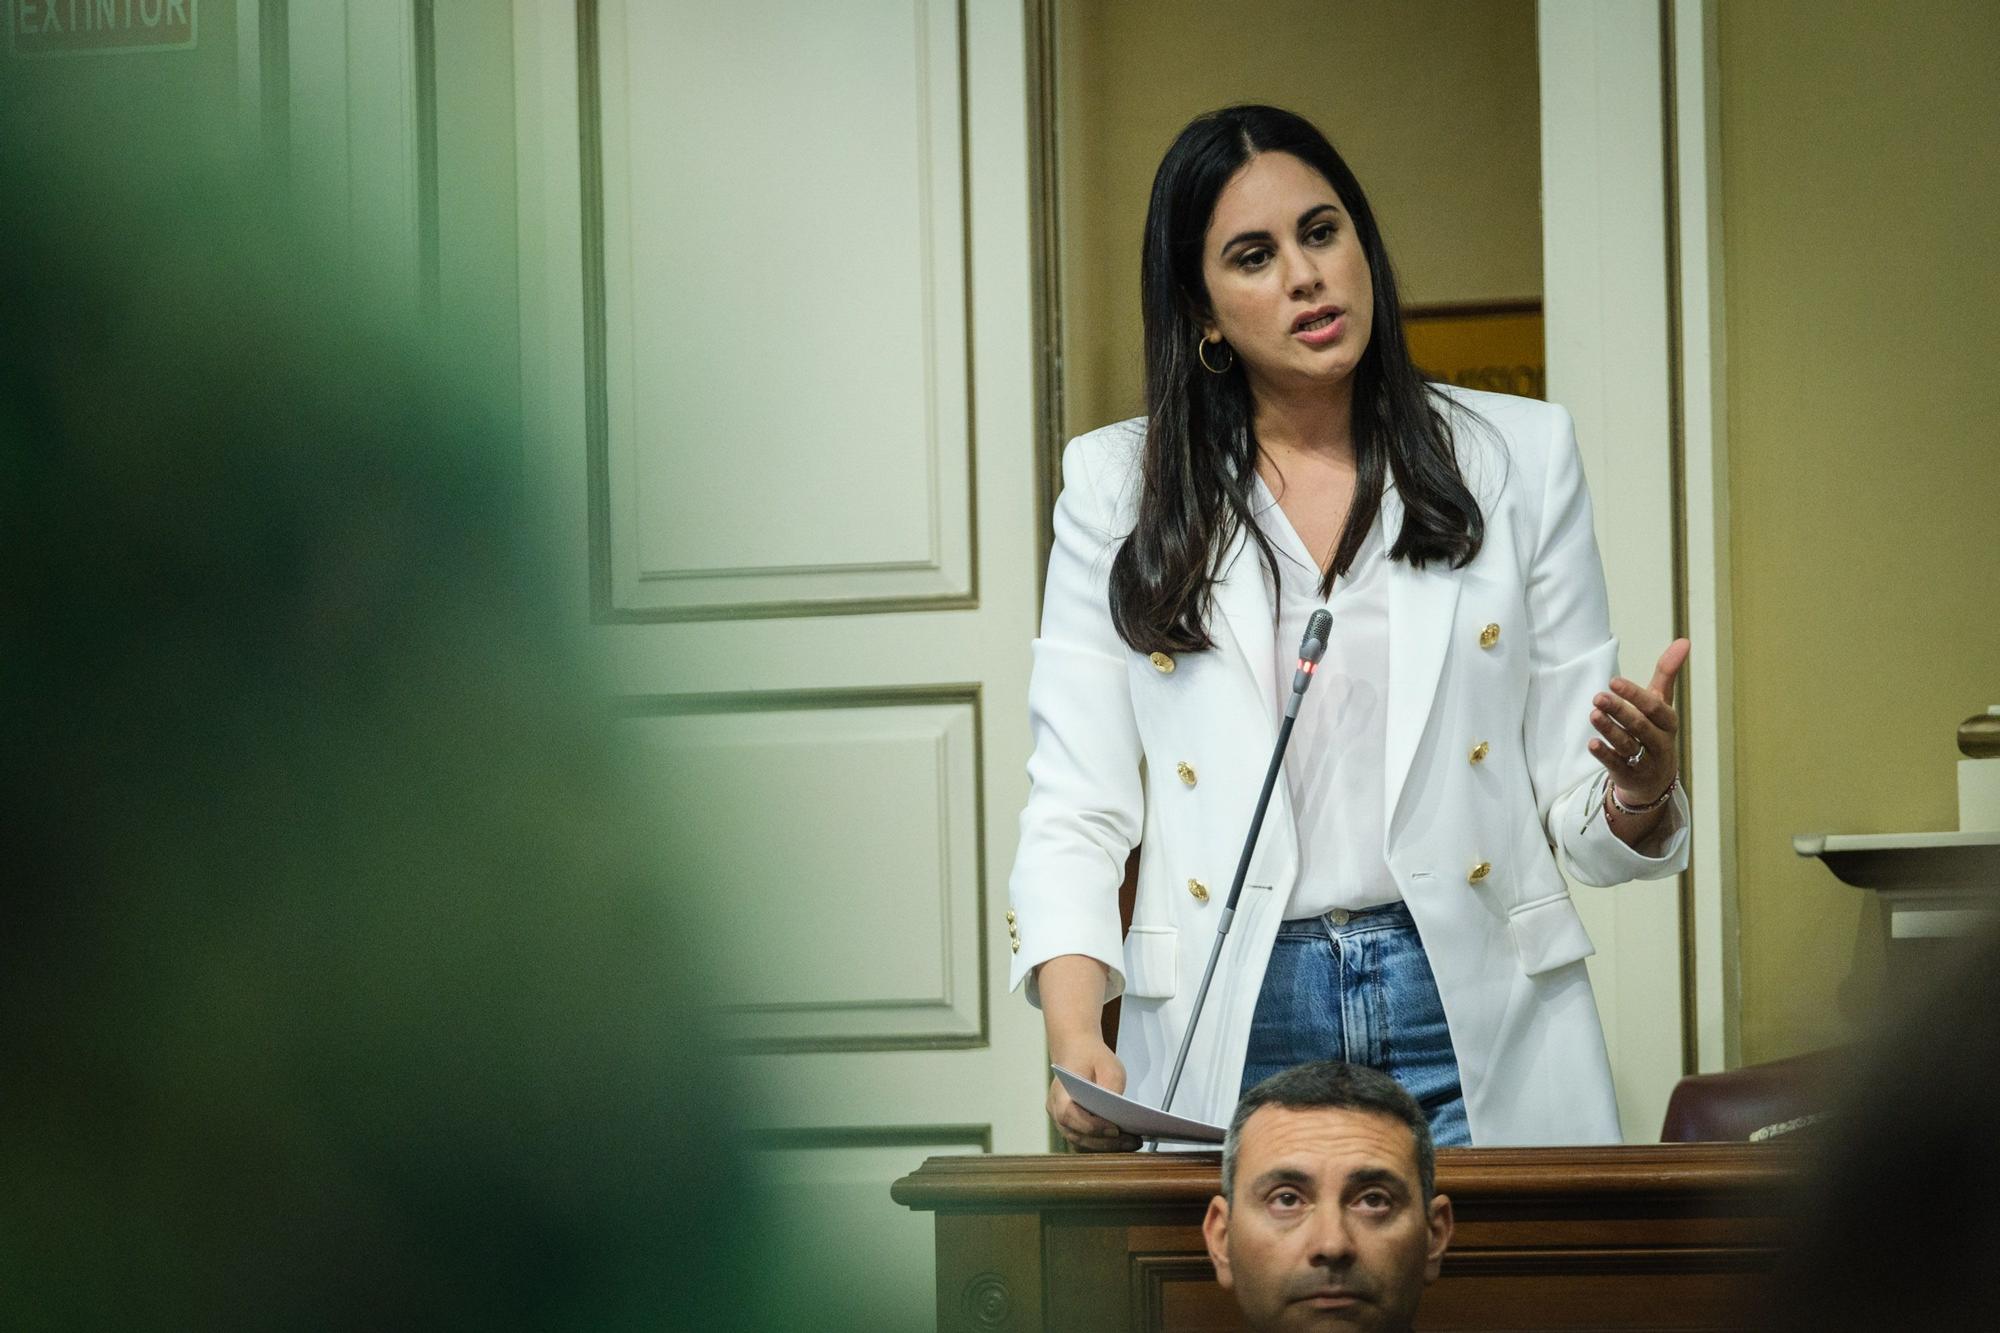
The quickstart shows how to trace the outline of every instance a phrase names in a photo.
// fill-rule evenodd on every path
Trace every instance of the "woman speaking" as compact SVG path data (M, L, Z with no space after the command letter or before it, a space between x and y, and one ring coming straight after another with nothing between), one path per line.
M1389 257L1362 189L1325 137L1299 116L1246 105L1200 117L1180 134L1156 173L1146 222L1141 269L1148 415L1081 436L1068 446L1030 693L1032 786L1010 889L1016 950L1011 981L1043 1009L1052 1060L1152 1106L1162 1098L1275 739L1305 621L1323 604L1332 612L1330 646L1300 715L1172 1111L1220 1124L1249 1082L1308 1059L1341 1058L1387 1071L1420 1100L1440 1144L1583 1143L1620 1138L1610 1072L1584 961L1593 950L1556 863L1598 886L1675 874L1686 863L1688 808L1679 788L1671 696L1688 644L1669 645L1647 687L1621 678L1572 419L1552 404L1425 383L1409 360ZM1086 1150L1137 1146L1051 1084L1048 1109L1066 1140ZM1131 848L1142 847L1130 932L1121 937L1118 891ZM1102 1041L1101 1008L1123 996L1117 1054Z

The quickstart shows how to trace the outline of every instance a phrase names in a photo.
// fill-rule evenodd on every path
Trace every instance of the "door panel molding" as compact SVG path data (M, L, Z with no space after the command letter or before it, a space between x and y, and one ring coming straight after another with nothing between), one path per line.
M842 800L856 801L856 822L900 789L890 813L899 818L934 795L937 826L919 861L936 863L934 903L925 892L924 871L914 863L896 873L892 841L877 819L866 866L828 866L829 840L802 835L795 845L813 858L796 867L767 867L762 901L785 902L785 885L810 884L815 911L763 922L757 930L799 932L775 946L800 960L781 972L783 986L812 986L811 963L823 954L845 958L842 979L870 979L865 994L801 996L718 1005L725 1033L737 1049L759 1053L973 1049L990 1042L982 688L967 683L852 689L812 689L639 696L618 700L618 714L630 720L666 724L656 732L673 764L661 779L669 784L680 772L700 770L704 790L679 798L690 810L712 800L718 808L697 820L711 835L736 811L796 783L804 789L797 799L776 804L818 821L839 820ZM879 933L922 926L890 948L888 939L842 941L871 916ZM725 866L702 867L695 880L739 872L731 839L724 838ZM816 713L814 722L770 728L758 719ZM743 849L746 855L782 858L787 843ZM736 892L756 894L757 875L734 879ZM889 897L901 883L914 891L902 898ZM914 731L921 717L935 731Z
M639 135L634 80L601 53L626 51L628 8L621 0L577 0L586 366L590 602L597 623L704 621L975 608L979 604L971 343L971 164L964 6L951 0L918 0L908 8L915 59L902 70L917 101L908 156L879 155L869 170L907 190L908 210L889 209L866 220L866 229L907 230L915 269L892 278L907 288L900 317L843 329L840 337L813 338L811 326L777 343L776 362L789 342L863 377L906 375L897 347L910 349L922 366L920 383L866 383L868 406L850 383L837 412L798 431L768 428L830 391L827 383L776 383L770 393L723 393L739 421L689 425L687 435L670 441L649 426L645 406L661 378L684 372L707 352L700 340L677 344L671 356L644 356L642 324L678 330L660 290L641 290L640 270L694 249L656 243L677 222L636 200L630 163ZM804 465L797 492L768 495L795 520L768 523L762 508L733 523L730 506L710 493L676 499L658 477L686 477L690 464L723 457L782 480L786 449ZM810 469L823 459L872 457L874 476L903 478L909 496L885 496L866 524L844 520L853 504L823 503ZM864 121L882 114L859 87L851 105L828 109ZM900 271L910 258L900 248L880 250L878 272ZM858 210L825 212L830 229L863 227ZM705 263L691 262L672 279L698 283ZM745 142L756 162L780 145ZM768 558L742 540L747 532L764 548L789 547ZM823 557L798 548L814 538L830 548ZM883 407L911 418L899 424L877 419ZM700 308L729 310L742 302L703 301ZM724 461L719 475L734 480L738 468Z

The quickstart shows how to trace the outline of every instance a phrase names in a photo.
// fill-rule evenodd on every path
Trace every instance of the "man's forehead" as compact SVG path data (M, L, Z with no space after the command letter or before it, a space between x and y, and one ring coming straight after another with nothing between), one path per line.
M1345 1175L1358 1168L1386 1168L1415 1182L1417 1172L1415 1136L1407 1124L1385 1113L1347 1108L1298 1108L1269 1104L1257 1108L1245 1123L1239 1138L1238 1173L1246 1179L1274 1169L1299 1169L1311 1174Z

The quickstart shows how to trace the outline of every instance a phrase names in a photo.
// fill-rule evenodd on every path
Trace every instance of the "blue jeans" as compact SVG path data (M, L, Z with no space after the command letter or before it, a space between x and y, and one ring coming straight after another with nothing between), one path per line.
M1363 911L1284 921L1278 931L1253 1018L1242 1089L1297 1064L1336 1058L1385 1071L1415 1097L1428 1119L1437 1146L1465 1146L1470 1138L1458 1067L1433 973L1407 908L1399 903Z

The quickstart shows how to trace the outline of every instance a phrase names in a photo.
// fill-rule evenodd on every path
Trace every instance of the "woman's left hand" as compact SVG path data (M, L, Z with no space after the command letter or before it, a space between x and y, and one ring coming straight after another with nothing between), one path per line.
M1590 721L1600 736L1590 741L1590 752L1609 772L1619 800L1633 806L1649 805L1663 796L1678 775L1678 759L1675 744L1679 723L1672 701L1675 679L1691 650L1688 639L1675 639L1660 657L1649 688L1622 677L1612 679L1608 692L1595 696Z

